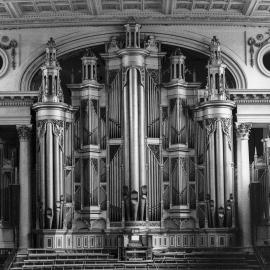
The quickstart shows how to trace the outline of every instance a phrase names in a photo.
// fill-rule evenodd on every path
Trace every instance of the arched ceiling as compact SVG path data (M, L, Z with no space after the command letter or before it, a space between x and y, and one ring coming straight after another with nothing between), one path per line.
M141 23L154 23L159 24L162 17L162 23L203 23L208 24L215 23L239 25L270 25L270 18L269 14L270 8L270 0L0 0L0 28L15 27L19 28L30 27L38 27L72 25L117 24L121 24L126 21L128 17L133 16Z

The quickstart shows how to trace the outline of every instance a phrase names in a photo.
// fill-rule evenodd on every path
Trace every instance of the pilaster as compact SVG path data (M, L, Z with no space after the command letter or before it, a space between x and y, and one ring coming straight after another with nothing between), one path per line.
M19 229L19 248L22 249L31 248L31 216L32 218L31 209L31 173L30 148L31 130L31 126L22 125L24 126L17 126L17 130L20 144L19 149L19 171L20 193L20 206Z
M237 178L237 183L238 205L238 220L240 231L240 236L241 246L245 247L249 247L252 245L251 224L251 218L250 195L249 191L250 179L249 156L249 147L248 145L249 135L251 128L251 123L236 123L237 141L237 167L238 171Z

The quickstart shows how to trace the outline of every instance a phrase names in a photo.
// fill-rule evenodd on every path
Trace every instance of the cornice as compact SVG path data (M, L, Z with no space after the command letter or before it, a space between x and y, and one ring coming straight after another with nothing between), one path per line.
M7 106L12 107L16 107L18 106L23 107L28 107L33 105L36 101L38 96L38 92L0 92L0 106L7 107Z
M183 13L183 14L172 15L168 16L164 15L148 14L144 16L135 16L136 22L137 22L143 25L193 25L216 26L247 27L270 27L270 17L262 16L251 17L237 14L238 15L226 15L199 13L188 15ZM83 15L79 17L61 16L55 16L41 17L35 16L19 18L4 18L0 20L0 30L2 30L36 28L48 28L66 27L99 26L121 26L127 22L131 15L130 14L126 16L116 15L101 15L97 16Z
M237 104L269 104L270 102L270 91L267 89L230 89L229 91L231 100L232 100Z

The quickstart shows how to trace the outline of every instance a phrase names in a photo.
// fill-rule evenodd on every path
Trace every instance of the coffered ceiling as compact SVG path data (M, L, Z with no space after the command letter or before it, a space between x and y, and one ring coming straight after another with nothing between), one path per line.
M128 17L132 16L140 20L147 20L151 23L161 23L160 18L165 23L177 23L189 20L189 24L199 22L205 23L209 22L251 24L270 24L270 0L0 0L0 24L2 28L5 26L12 26L23 27L30 24L34 27L50 23L50 20L53 21L53 27L65 23L83 22L105 24L121 22Z

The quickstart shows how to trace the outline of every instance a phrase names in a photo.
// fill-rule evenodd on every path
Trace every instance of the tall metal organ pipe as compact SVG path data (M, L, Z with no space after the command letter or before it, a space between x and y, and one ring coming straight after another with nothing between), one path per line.
M141 194L141 211L140 216L143 221L144 216L146 200L147 193L146 174L146 159L145 138L145 97L144 88L142 84L141 83L138 85L139 89L139 158L140 156L139 165L140 180Z
M137 78L138 78L137 72L138 72L136 68L131 67L128 72L129 98L129 118L130 122L129 129L130 139L129 143L130 157L130 168L131 190L131 202L133 217L134 220L137 220L138 205L139 185L139 134L138 130L139 126L138 118L138 82Z
M53 191L53 161L52 157L53 149L53 140L52 127L52 123L47 123L46 146L47 144L46 151L46 201L46 212L47 228L51 229L53 217L54 207L53 202L54 204Z

